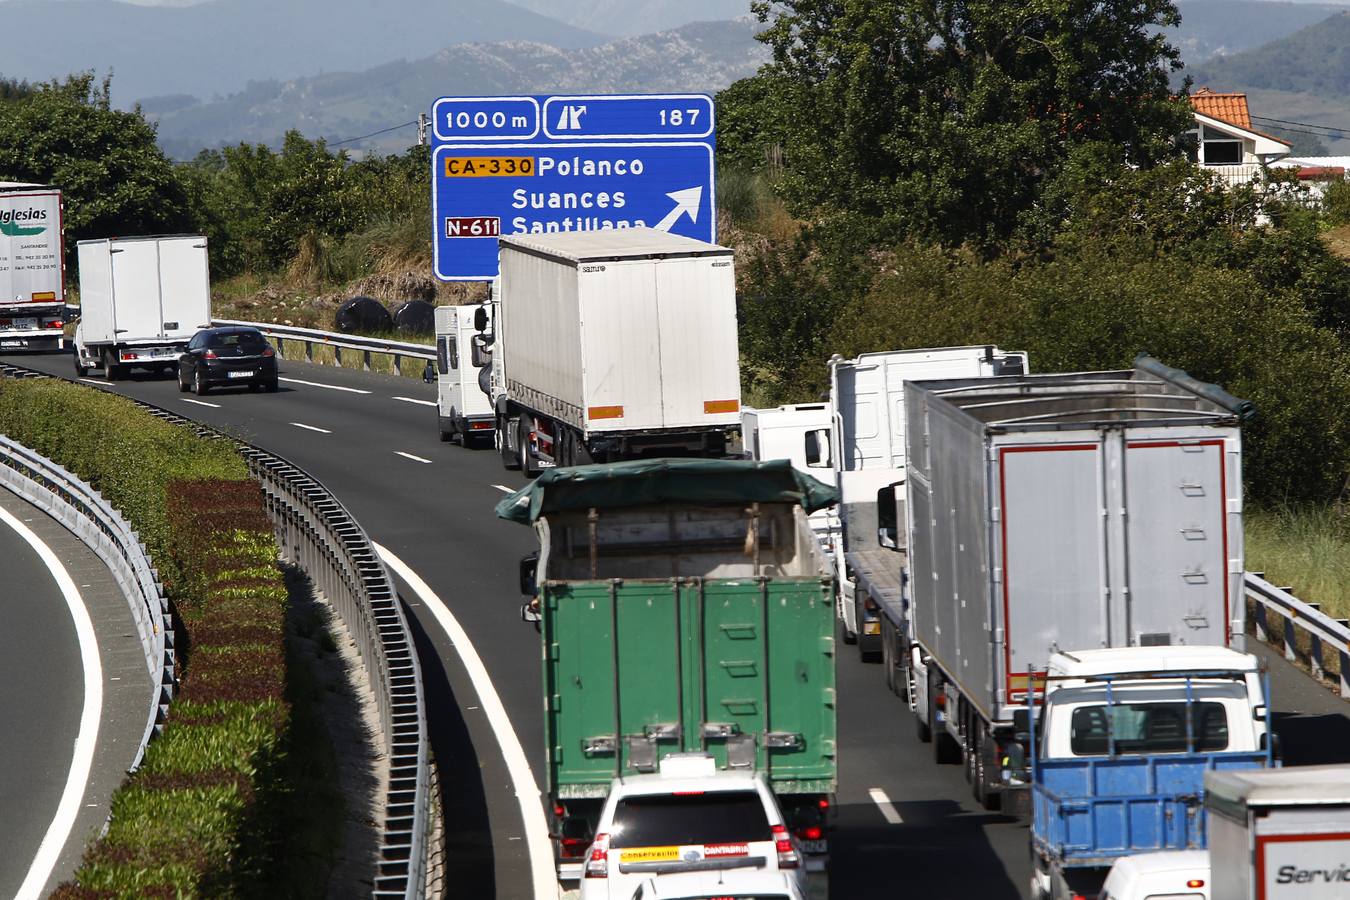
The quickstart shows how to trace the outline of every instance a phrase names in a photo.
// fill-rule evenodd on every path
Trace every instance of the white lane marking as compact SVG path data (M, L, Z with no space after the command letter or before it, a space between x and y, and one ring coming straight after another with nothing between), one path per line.
M332 434L331 430L326 429L297 422L291 422L293 426L308 430L325 434Z
M433 462L432 460L401 451L393 451L398 455L403 457L420 463L429 464Z
M342 386L327 384L292 378L279 377L278 381L334 390L365 395L373 393L368 390L359 389Z
M83 382L106 388L110 387L109 383L102 380L82 377L78 379Z
M393 399L400 401L427 406L438 406L437 402L401 396L394 396Z
M503 492L508 493L514 493L515 489L503 485L497 484L491 484L491 487L495 488Z
M536 900L558 896L558 884L553 865L553 852L541 803L538 784L492 680L468 636L446 605L417 574L395 555L378 543L372 542L372 546L390 568L405 581L432 613L453 644L469 676L499 745L519 804L524 824Z
M188 398L179 398L184 402L214 408L221 408L219 404L196 400Z
M29 544L47 567L63 596L73 620L80 648L84 685L84 701L70 769L54 818L42 840L29 870L16 895L16 900L38 900L68 839L83 801L97 740L103 699L103 678L94 628L79 590L56 554L31 530L6 510L0 508L0 518Z
M868 792L869 796L879 809L886 822L891 825L898 825L903 823L902 817L884 790L880 788L871 788Z

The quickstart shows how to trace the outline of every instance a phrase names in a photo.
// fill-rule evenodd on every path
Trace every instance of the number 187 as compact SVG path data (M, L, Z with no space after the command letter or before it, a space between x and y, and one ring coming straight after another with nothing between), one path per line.
M693 128L696 124L701 110L697 108L664 110L660 111L661 126L680 127L687 125Z

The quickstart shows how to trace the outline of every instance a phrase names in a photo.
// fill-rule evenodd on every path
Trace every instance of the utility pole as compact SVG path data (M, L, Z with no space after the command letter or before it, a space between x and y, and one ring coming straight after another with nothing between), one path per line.
M429 116L425 113L418 113L418 145L423 146L427 145L427 134L429 123Z

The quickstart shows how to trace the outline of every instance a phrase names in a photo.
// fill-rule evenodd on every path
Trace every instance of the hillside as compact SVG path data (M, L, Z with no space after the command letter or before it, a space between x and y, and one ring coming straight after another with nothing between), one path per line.
M1186 65L1197 65L1218 54L1232 54L1255 48L1270 41L1279 39L1345 10L1346 6L1323 3L1270 2L1266 0L1176 0L1182 19L1182 25L1173 31L1170 41L1181 50Z
M1195 83L1219 90L1247 91L1252 114L1291 121L1350 128L1350 12L1342 11L1318 23L1252 50L1214 59L1190 70ZM1324 138L1332 153L1350 153L1350 140ZM1258 121L1257 126L1272 131L1279 126Z
M677 28L692 22L729 20L750 14L750 0L511 0L516 4L543 15L553 17L585 30L619 36L632 36Z
M250 84L247 90L215 102L199 104L186 97L166 98L146 104L147 115L158 123L161 146L174 158L187 159L201 148L240 142L277 143L288 128L299 128L307 136L334 140L366 134L414 119L437 97L451 92L462 95L524 93L714 91L753 73L768 55L753 37L757 27L747 19L730 22L697 23L671 31L618 41L586 49L562 50L539 43L518 42L458 45L417 61L391 63L364 71ZM401 151L415 139L415 130L407 128L352 146L353 150Z
M140 6L112 0L9 0L0 4L6 35L26 37L7 41L0 59L0 74L12 78L43 80L91 69L100 74L113 71L113 102L125 106L141 98L172 93L211 98L242 90L251 80L292 78L334 71L356 71L395 60L423 57L453 43L517 40L538 41L562 47L592 46L604 38L500 0L399 0L397 6L352 0L215 0L188 7Z

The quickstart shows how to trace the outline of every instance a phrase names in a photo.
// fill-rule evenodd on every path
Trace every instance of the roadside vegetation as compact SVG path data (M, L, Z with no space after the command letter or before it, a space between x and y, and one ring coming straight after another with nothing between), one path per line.
M174 615L179 684L162 737L152 741L141 766L112 797L110 828L86 853L73 881L57 889L57 898L248 896L322 897L339 848L344 811L330 741L314 709L312 681L287 647L288 588L277 565L277 551L258 487L230 443L203 439L153 417L122 398L61 382L0 380L0 431L63 465L96 487L138 530L162 576Z

